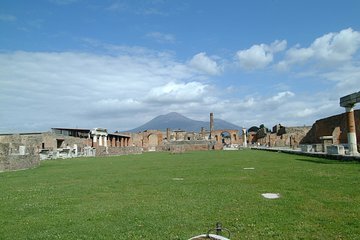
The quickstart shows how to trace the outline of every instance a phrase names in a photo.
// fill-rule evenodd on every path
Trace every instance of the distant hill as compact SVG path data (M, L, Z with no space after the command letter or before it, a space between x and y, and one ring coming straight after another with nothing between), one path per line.
M166 128L169 128L173 130L181 129L182 130L189 131L200 132L202 126L209 131L209 122L193 120L175 112L172 112L165 115L160 115L156 117L148 122L134 129L129 130L126 132L139 132L147 130L157 130L166 131ZM241 130L241 127L220 119L214 118L214 130L221 129L236 129Z

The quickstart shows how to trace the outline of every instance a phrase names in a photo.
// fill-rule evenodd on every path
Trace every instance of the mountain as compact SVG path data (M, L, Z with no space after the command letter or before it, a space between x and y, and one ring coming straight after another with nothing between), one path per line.
M166 131L166 128L170 128L172 130L176 130L180 129L182 130L189 131L200 132L202 126L209 131L209 122L193 120L175 112L172 112L165 115L160 115L156 117L148 122L134 129L126 131L129 132L139 132L147 130L157 130ZM236 129L241 130L242 128L238 126L223 120L214 118L214 130L221 129Z

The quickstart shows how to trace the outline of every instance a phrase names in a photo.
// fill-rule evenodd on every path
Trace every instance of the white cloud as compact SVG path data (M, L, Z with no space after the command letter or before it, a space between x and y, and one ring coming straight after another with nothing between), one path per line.
M190 60L189 64L194 68L200 71L210 75L217 75L221 73L222 69L217 63L217 62L207 56L205 52L202 52L197 54Z
M322 36L314 40L314 41L309 47L305 48L300 48L298 45L290 49L286 52L286 57L284 61L280 62L280 67L287 66L297 63L305 63L310 61L314 61L322 65L326 65L331 64L348 61L352 59L353 55L359 50L360 46L360 32L355 31L350 28L334 33L329 33Z
M299 96L291 91L276 92L271 95L264 96L262 92L253 91L250 95L240 96L202 81L197 81L199 75L191 69L188 62L181 63L161 54L120 55L114 56L67 52L59 53L13 52L15 53L0 53L0 123L0 132L29 131L47 130L52 127L105 127L111 130L127 130L138 126L158 115L172 111L176 111L191 116L204 116L206 121L209 112L214 112L216 116L245 127L264 123L270 126L279 122L287 126L294 124L298 125L311 124L315 120L328 115L338 104L338 98L329 104L327 98L315 96ZM337 74L327 76L335 81L342 76ZM357 79L355 74L351 79Z
M165 33L157 32L151 32L146 35L146 36L160 43L175 43L176 41L176 39L174 35Z
M310 108L303 108L305 109L300 109L294 113L294 116L297 117L306 117L310 116L316 112L316 109Z
M272 44L268 45L266 44L254 45L250 48L245 50L241 50L236 53L239 62L241 67L247 70L251 70L260 69L264 68L273 62L274 54L281 51L285 50L287 43L285 40L281 41L276 40Z
M122 99L114 98L107 98L105 99L101 99L97 101L92 104L92 108L96 110L95 112L97 113L102 112L104 113L113 115L114 111L118 111L120 115L123 111L138 111L143 109L145 104L142 102L138 100L131 98Z
M346 95L351 93L359 89L360 75L360 66L344 65L340 67L324 73L320 74L321 77L334 82L336 83L336 87L337 95Z
M289 91L283 91L285 92L280 92L268 99L267 102L274 102L279 103L286 100L287 99L296 95L293 92Z
M195 80L199 76L190 69L188 62L183 63L172 60L167 57L162 58L151 55L123 55L115 56L68 52L58 53L15 52L0 54L0 84L0 119L1 125L0 132L27 131L47 130L52 127L105 127L110 130L124 130L136 127L158 115L173 111L181 112L190 116L208 116L209 112L214 111L220 116L229 116L229 121L238 121L240 125L249 119L253 121L254 110L261 109L261 103L265 101L259 97L249 96L237 99L224 98L216 93L220 92L212 86ZM279 93L279 98L284 97ZM18 117L20 112L22 117Z
M151 101L161 102L169 104L174 103L201 102L206 92L207 85L198 82L180 83L170 82L162 86L151 89L146 98Z
M338 33L330 33L323 36L315 40L311 47L314 51L314 57L321 60L330 61L340 62L338 61L346 61L351 59L353 54L359 49L360 45L360 32L355 31L350 28L342 30Z
M317 119L341 112L338 102L340 97L357 89L360 77L359 61L355 57L359 48L356 44L354 31L347 30L323 39L307 48L296 47L289 49L283 62L285 67L291 67L295 63L303 62L305 66L301 70L295 69L289 76L283 75L286 80L270 81L255 86L250 81L256 72L242 74L239 78L245 79L240 83L236 82L215 83L206 78L223 73L223 68L218 62L218 58L201 52L187 61L180 61L170 52L159 52L141 47L121 46L106 44L89 39L85 42L96 48L101 54L73 52L14 52L0 53L0 132L47 130L51 127L104 127L116 130L124 130L136 127L156 116L173 110L191 116L203 116L207 120L209 112L214 112L216 116L246 127L263 123L270 127L278 123L288 126L311 124ZM275 54L285 50L287 41L276 41L270 44L253 45L250 49L237 52L244 57L239 62L248 69L255 69L268 66L281 56ZM315 71L308 62L323 60L331 56L344 64L328 69ZM327 86L305 87L309 82L308 78L329 82ZM354 46L340 56L340 47L345 42ZM326 46L320 51L314 49L315 44L320 50L320 45ZM273 86L285 84L281 89ZM300 73L308 74L299 77ZM279 77L272 73L271 77ZM335 35L340 39L335 41Z
M287 42L286 40L278 41L280 40L275 40L272 44L271 42L270 48L269 46L268 51L273 52L271 53L275 53L280 52L285 50L287 46Z
M273 61L273 56L271 52L266 51L266 47L262 44L260 45L253 45L250 49L239 51L237 52L237 56L241 67L248 70L253 70L263 68L265 67Z
M176 108L175 104L190 105L201 101L207 91L207 85L196 81L201 76L190 68L186 62L182 63L172 59L166 54L148 54L136 53L132 55L123 54L114 56L69 52L20 52L0 53L0 112L0 132L47 130L52 127L88 127L105 126L112 130L120 127L130 129L143 123L144 117L132 118L132 121L126 121L129 126L116 126L120 123L114 120L128 114L131 115L164 113L164 108ZM26 126L36 126L40 129L26 129ZM19 114L24 117L19 118Z

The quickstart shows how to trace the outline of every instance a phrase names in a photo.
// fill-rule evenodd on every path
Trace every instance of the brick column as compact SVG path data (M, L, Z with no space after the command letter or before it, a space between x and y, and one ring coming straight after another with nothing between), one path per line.
M213 138L214 124L214 118L213 113L210 113L210 135L209 139L212 139Z
M346 111L348 127L348 131L347 135L349 148L349 155L358 155L357 143L356 134L355 120L354 115L354 111L353 106L349 107L346 107Z

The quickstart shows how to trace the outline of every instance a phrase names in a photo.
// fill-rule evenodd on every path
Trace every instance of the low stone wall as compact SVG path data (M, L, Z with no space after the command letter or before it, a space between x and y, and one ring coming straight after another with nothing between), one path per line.
M160 147L156 149L157 151L161 149L163 151L167 151L176 152L181 151L179 152L188 151L201 151L210 150L214 149L214 142L197 140L190 140L185 141L176 141L170 142L166 144L160 148Z
M40 162L40 160L39 155L35 154L31 149L26 150L24 147L24 152L20 151L22 153L18 153L10 154L10 143L0 143L0 172L18 170L31 168L39 166Z
M360 156L341 155L339 154L329 154L322 152L305 152L298 150L286 149L276 148L256 147L251 147L252 150L259 150L275 152L280 152L290 154L301 155L305 156L309 156L319 158L324 158L332 160L349 161L353 161L360 162Z
M40 165L40 160L38 155L10 155L6 157L0 156L0 172L5 171L9 171L25 169L32 168L36 167Z
M121 155L136 154L140 154L142 153L142 149L143 148L134 146L124 147L107 147L101 146L96 148L96 156L114 156Z

